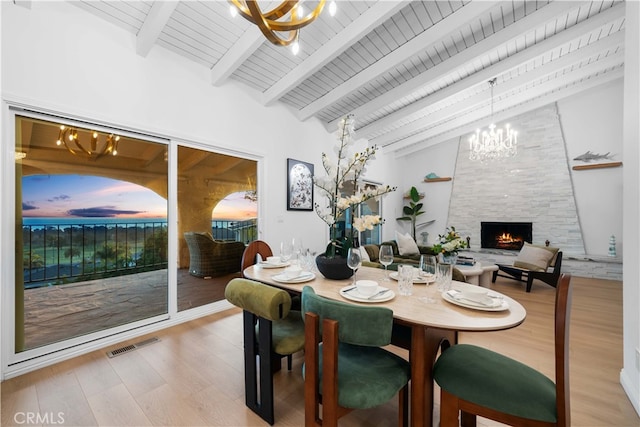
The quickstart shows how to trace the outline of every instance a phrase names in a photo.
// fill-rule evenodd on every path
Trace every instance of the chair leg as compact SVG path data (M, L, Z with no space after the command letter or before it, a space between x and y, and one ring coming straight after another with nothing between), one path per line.
M287 356L287 365L288 371L291 371L292 369L292 355L290 354L288 355Z
M495 283L498 275L498 270L496 270L492 272L492 283Z
M322 423L323 427L337 427L340 409L338 402L338 378L337 374L338 368L338 322L334 320L323 319L323 332L322 336L323 348L322 373Z
M526 292L528 293L531 291L533 280L534 279L532 275L528 275L526 288Z
M399 403L398 408L399 412L398 417L398 426L408 427L409 411L409 388L408 384L400 390L399 395Z
M449 393L442 389L441 390L440 415L440 427L459 427L459 417L458 400L457 396Z
M244 350L245 382L245 403L250 409L272 426L274 422L272 362L271 357L272 353L271 330L271 322L266 319L258 317L247 311L243 311ZM256 317L259 324L259 336L257 341L255 334L255 325ZM259 369L255 366L259 359Z

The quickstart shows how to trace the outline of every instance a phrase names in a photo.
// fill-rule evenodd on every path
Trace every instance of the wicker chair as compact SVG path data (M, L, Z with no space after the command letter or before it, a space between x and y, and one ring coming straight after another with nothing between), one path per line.
M242 258L245 247L244 243L234 241L230 242L214 241L212 237L207 233L195 232L187 232L183 234L189 249L190 257L190 262L189 271L191 275L202 278L207 278L223 276L232 273L240 272Z

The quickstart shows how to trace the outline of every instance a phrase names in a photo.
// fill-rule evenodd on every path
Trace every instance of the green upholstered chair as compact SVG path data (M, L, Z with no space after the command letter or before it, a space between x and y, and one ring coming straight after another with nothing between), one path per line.
M316 295L311 287L305 286L302 293L302 304L305 315L305 328L306 332L304 376L305 380L305 426L337 426L337 419L355 409L371 408L383 404L399 393L399 425L407 425L408 403L408 382L410 378L410 366L408 361L382 348L390 343L393 323L393 311L383 307L368 307L331 300ZM319 415L319 404L322 404L322 420Z
M184 237L188 247L190 259L189 273L194 276L202 278L220 277L232 273L240 272L242 256L245 248L244 243L235 241L217 241L213 239L210 233L204 232L185 232Z
M568 363L569 339L569 324L571 300L570 274L563 274L556 289L555 314L555 382L546 376L526 365L498 353L474 345L460 344L447 348L437 360L434 366L434 377L441 390L440 427L459 426L459 414L463 426L476 426L476 415L506 424L517 426L570 426L569 367Z
M233 304L243 309L244 350L245 372L245 400L248 407L270 424L274 424L273 391L273 373L280 369L282 357L288 357L288 370L291 370L291 355L304 349L305 333L303 320L300 312L291 310L291 297L287 292L252 280L236 278L228 283L225 290L225 298Z

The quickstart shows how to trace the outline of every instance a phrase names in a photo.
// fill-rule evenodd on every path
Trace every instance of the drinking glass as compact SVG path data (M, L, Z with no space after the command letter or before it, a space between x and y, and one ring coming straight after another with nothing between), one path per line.
M292 251L293 249L291 245L285 242L281 242L280 247L280 253L281 261L282 263L286 263L291 259L292 255Z
M452 275L452 264L442 263L437 265L436 281L438 290L442 292L448 291L451 287Z
M361 254L359 248L350 247L348 251L347 258L347 263L348 267L354 270L353 279L353 285L357 284L356 283L356 270L361 266L362 262Z
M384 281L387 282L389 281L387 270L388 265L390 265L393 261L393 249L391 245L385 245L381 245L379 255L379 260L381 264L385 266L385 277Z
M399 294L403 296L408 296L412 295L413 287L413 282L415 270L414 266L410 265L398 265L398 284Z
M436 257L432 255L421 255L419 271L421 276L426 282L427 287L435 281L436 275L436 265L437 267ZM435 303L435 299L429 295L425 296L427 297L421 298L426 302L431 303Z

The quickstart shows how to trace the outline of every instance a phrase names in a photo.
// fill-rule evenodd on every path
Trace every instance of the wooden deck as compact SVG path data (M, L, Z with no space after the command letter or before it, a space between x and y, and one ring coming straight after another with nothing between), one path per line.
M159 315L167 312L167 269L97 280L25 290L25 348L29 349ZM179 269L178 274L178 310L182 311L224 299L224 287L231 278L240 277L240 273L205 280L189 275L187 269Z

